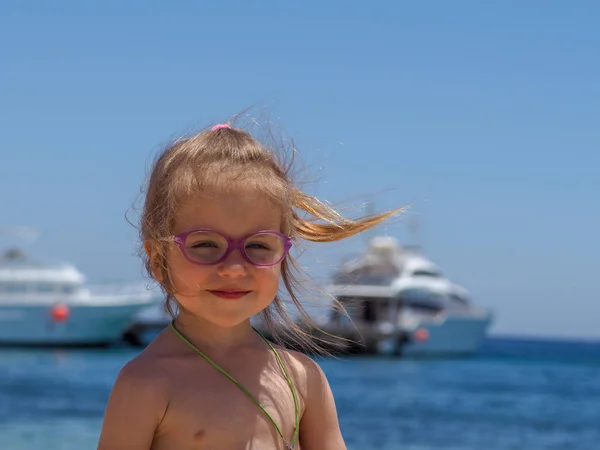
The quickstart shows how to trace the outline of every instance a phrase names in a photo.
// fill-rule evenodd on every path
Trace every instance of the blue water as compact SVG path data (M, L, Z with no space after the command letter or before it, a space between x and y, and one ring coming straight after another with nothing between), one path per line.
M342 430L350 450L397 449L493 450L518 449L594 449L600 446L600 344L492 340L487 342L480 356L470 359L424 360L399 360L390 358L354 357L337 360L319 360L329 379L336 398ZM100 428L104 406L112 384L120 367L135 354L135 350L124 348L105 350L0 350L0 450L76 450L95 449Z

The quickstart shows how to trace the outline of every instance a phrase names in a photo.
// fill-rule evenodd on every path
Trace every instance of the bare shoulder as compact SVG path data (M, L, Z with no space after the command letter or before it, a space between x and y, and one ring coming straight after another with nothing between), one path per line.
M297 351L286 349L281 347L277 347L278 351L283 357L298 386L298 388L303 398L308 399L310 390L324 383L329 384L323 371L317 362L306 354Z
M127 448L133 450L150 448L156 432L168 406L167 380L161 367L161 359L153 347L147 347L122 367L115 380L106 407L98 446L98 450ZM129 444L124 447L125 438Z
M131 384L138 391L142 391L146 389L151 389L154 393L153 397L157 397L165 393L168 386L168 378L166 369L168 368L168 356L162 351L160 343L155 341L150 344L122 367L117 376L114 389L120 386L126 386Z
M303 400L304 406L300 427L300 442L302 450L345 450L346 448L339 425L335 400L328 379L319 364L312 358L300 352L282 349L281 351L297 383L298 390Z
M164 365L165 359L168 355L168 349L165 349L163 343L164 339L162 335L160 335L133 358L126 363L120 372L132 376L150 375L146 370L149 366L159 365L159 367Z

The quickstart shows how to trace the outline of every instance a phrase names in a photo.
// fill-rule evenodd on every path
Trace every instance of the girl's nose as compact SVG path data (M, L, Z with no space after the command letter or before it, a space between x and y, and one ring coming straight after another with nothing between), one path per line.
M242 277L247 275L247 261L243 257L238 249L235 249L228 255L226 259L219 264L218 268L218 272L220 276L225 277Z

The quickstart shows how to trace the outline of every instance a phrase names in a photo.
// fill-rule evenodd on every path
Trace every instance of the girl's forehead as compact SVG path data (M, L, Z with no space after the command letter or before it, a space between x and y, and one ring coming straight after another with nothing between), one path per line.
M282 219L281 209L264 194L251 190L239 190L228 192L202 193L186 197L179 202L175 210L174 221L174 234L197 228L211 228L232 235L243 235L247 233L263 229L269 229L280 230Z

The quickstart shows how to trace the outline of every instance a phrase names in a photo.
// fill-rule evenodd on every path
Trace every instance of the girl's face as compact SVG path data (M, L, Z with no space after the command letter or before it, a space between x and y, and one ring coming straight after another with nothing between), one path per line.
M171 244L167 254L167 265L179 307L188 312L218 326L229 327L237 325L266 308L274 299L277 293L282 263L269 267L255 267L243 258L239 250L234 250L220 263L213 265L199 265L189 261L176 244ZM262 230L281 231L281 213L275 206L262 196L252 191L238 191L233 193L195 196L180 204L174 223L174 235L197 229L212 229L231 239L240 239ZM199 248L202 253L211 249Z

